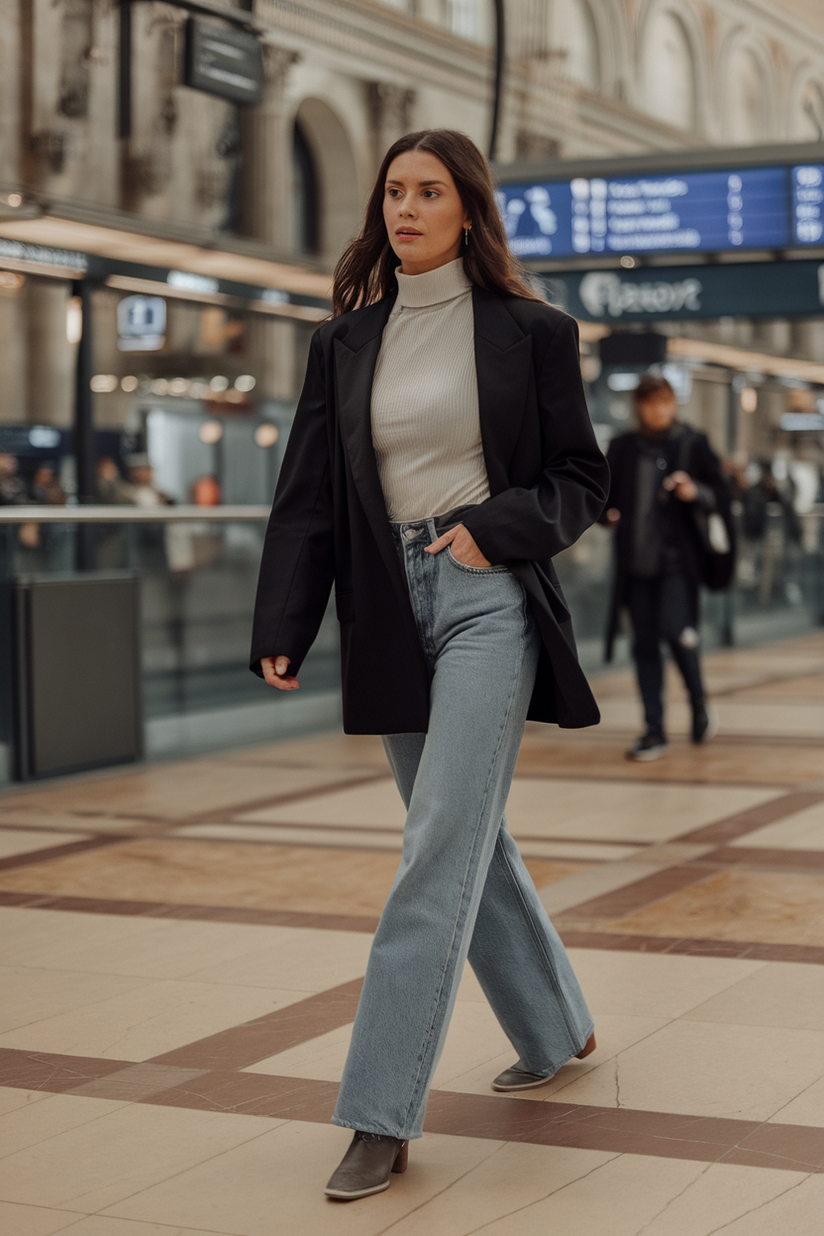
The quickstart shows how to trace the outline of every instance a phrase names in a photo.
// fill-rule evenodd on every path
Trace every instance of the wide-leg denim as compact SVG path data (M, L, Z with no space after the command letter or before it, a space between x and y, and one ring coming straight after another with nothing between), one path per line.
M479 570L457 562L448 548L433 556L423 551L437 536L434 520L392 525L406 571L411 601L422 644L433 668L429 732L385 736L384 745L407 811L401 863L374 939L333 1122L344 1127L408 1139L421 1136L428 1091L439 1060L467 955L498 1019L527 1070L550 1075L581 1050L593 1029L592 1019L565 952L506 827L504 812L537 668L541 640L521 586L503 565ZM547 782L548 810L553 791Z

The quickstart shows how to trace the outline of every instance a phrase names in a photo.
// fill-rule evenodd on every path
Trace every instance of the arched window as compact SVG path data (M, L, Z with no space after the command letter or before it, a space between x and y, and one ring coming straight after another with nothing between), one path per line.
M756 56L750 49L739 47L734 50L727 65L725 89L724 124L724 139L735 144L753 144L764 138L766 126L765 86L763 69Z
M487 16L486 9L492 7L491 0L446 0L446 23L449 30L460 37L476 42L485 41L487 22Z
M590 91L598 91L600 84L599 55L597 35L592 13L586 0L554 0L550 13L549 28L550 50L563 55L563 74L570 80Z
M677 128L692 129L695 124L695 77L692 50L685 30L679 18L669 10L658 10L647 23L642 50L642 75L644 107L650 114Z
M317 176L314 157L301 125L297 120L293 127L292 170L292 248L295 252L312 254L319 252L319 209Z

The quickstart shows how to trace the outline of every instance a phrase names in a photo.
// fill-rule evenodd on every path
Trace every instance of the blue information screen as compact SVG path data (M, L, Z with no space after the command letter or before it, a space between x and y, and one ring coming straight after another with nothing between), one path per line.
M523 258L678 251L709 251L767 249L824 243L824 166L777 167L665 174L627 178L576 178L569 181L509 184L501 186L499 202L512 252Z

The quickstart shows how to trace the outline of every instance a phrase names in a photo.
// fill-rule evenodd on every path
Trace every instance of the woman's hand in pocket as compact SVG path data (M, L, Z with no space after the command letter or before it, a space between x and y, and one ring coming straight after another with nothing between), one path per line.
M471 534L463 524L458 524L429 545L424 551L430 554L436 554L449 546L454 558L463 565L478 568L489 568L492 564L485 557L480 550Z
M281 690L293 690L298 689L300 684L296 677L288 676L287 672L290 662L290 658L283 656L265 657L260 660L264 679L268 685L275 687Z

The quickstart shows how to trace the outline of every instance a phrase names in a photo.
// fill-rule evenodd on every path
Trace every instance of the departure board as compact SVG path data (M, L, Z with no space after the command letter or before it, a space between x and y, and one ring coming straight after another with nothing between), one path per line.
M824 242L824 166L782 166L611 178L580 177L567 181L507 184L500 189L499 203L512 251L523 258L686 251L705 252L782 248Z

